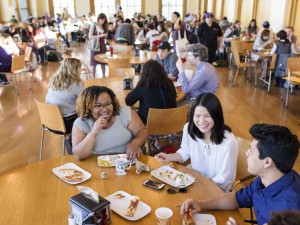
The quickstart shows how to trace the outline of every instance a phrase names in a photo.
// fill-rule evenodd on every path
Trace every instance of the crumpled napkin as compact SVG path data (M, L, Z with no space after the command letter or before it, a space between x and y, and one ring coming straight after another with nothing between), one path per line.
M142 171L147 171L147 172L151 171L151 167L147 165L146 165L143 163L139 161L137 161L136 164L136 174L140 174Z
M99 203L99 194L95 191L89 187L85 186L77 186L77 188L79 191L80 192L85 194L91 197L91 199L95 201L97 203Z

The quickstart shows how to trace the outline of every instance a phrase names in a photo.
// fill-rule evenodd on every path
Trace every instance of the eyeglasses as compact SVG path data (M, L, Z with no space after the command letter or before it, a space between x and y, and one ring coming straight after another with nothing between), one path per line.
M112 104L112 102L110 102L103 105L101 104L95 104L94 107L95 108L98 110L103 110L103 109L111 106Z
M186 188L177 188L179 189L173 188L169 188L166 190L168 194L183 193L187 193L188 191L188 189Z

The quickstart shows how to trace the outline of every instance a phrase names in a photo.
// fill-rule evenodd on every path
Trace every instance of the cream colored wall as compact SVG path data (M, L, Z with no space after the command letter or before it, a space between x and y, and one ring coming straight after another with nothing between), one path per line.
M187 1L187 12L193 13L194 14L198 14L199 8L200 8L199 5L199 1Z
M87 15L88 15L88 14L90 11L90 2L87 0L75 0L75 5L76 13L78 16Z
M237 19L235 13L236 3L235 5L235 0L224 0L224 5L223 16L225 16L229 19L228 20L232 22L236 20Z
M224 0L216 0L215 9L215 13L214 11L215 17L216 18L217 18L221 20L223 18L222 11L222 1Z
M262 26L263 21L268 20L273 27L273 22L271 21L270 20L271 11L270 11L272 4L272 0L258 0L257 12L254 18L256 18L258 26L261 28ZM280 10L282 9L277 8Z
M0 0L1 20L2 21L8 22L13 14L14 16L15 14L15 13L13 5L13 0Z
M159 0L145 0L145 14L149 14L148 13L151 15L157 15L157 13L161 11L159 8Z
M241 15L240 19L242 27L247 27L252 19L254 18L252 14L253 12L254 11L250 9L253 9L254 4L254 0L242 0L241 3ZM259 27L261 27L260 25Z

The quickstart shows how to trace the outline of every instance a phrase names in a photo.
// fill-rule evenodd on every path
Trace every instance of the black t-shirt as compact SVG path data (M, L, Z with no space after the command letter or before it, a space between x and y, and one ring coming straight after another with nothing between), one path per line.
M211 46L217 46L218 45L217 38L218 37L222 36L222 32L218 24L214 22L213 22L211 26L209 27L206 22L202 22L198 28L197 34L199 38L200 43L208 47Z
M174 86L170 89L166 90L167 89L162 89L162 91L165 101L165 105L163 100L162 95L159 88L153 88L147 89L143 86L138 86L130 92L127 96L125 100L127 105L133 105L138 101L140 101L139 107L139 111L138 113L144 124L146 124L148 115L149 108L156 108L160 109L167 108L176 108L176 90Z

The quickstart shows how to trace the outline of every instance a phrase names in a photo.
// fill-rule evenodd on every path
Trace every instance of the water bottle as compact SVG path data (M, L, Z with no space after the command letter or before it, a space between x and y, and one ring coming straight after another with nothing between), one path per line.
M110 45L110 55L112 58L113 54L113 47L114 46Z

